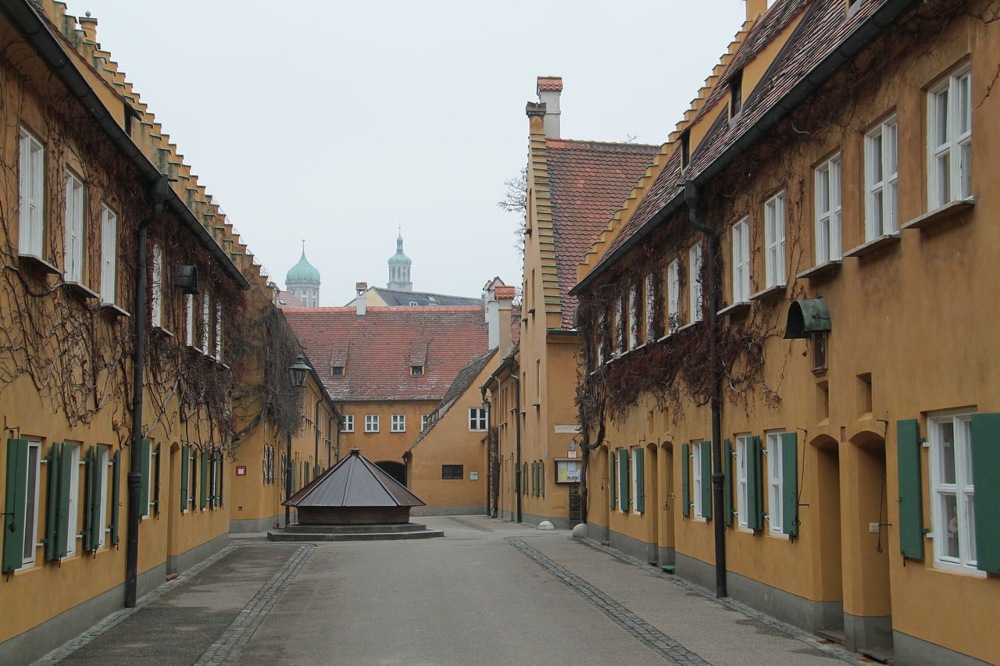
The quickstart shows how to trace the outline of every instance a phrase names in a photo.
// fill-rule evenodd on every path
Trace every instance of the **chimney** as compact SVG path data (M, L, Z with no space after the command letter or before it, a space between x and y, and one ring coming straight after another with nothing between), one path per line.
M744 0L746 7L746 21L754 21L767 10L769 4L768 0Z
M362 317L366 315L366 293L368 286L366 282L357 282L355 286L357 295L356 300L356 308L357 316Z
M512 304L515 294L515 289L504 284L502 280L496 278L487 286L486 301L486 318L488 326L488 340L490 349L498 348L501 355L508 353L511 346L511 312Z
M563 89L562 78L557 76L539 76L537 80L536 92L541 103L545 104L544 129L546 138L560 139L560 95Z

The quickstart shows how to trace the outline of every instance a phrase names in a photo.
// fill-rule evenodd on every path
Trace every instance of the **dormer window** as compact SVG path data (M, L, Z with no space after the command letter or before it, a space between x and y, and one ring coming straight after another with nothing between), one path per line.
M336 377L340 377L344 376L344 367L340 365L332 365L331 368L331 376Z
M410 365L411 376L423 376L424 372L424 366L420 365Z
M743 95L742 84L743 74L742 69L733 75L730 80L730 119L735 118L742 111Z

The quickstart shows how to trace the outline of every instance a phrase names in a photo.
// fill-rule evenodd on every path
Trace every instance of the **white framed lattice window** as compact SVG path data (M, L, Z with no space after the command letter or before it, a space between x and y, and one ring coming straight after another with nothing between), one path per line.
M971 197L971 151L972 127L971 68L966 64L950 73L928 89L928 208L932 210L953 201Z
M354 432L354 414L343 414L341 418L341 432Z
M752 435L748 434L736 435L735 463L736 491L736 504L737 524L740 529L749 531L749 477L748 472L749 456L751 455Z
M898 137L896 116L892 115L884 120L865 135L865 233L866 242L898 231Z
M641 329L640 322L639 295L637 286L633 284L629 289L629 323L628 327L629 349L635 349L639 344L639 333Z
M105 544L107 539L108 527L109 491L109 474L112 474L112 467L110 451L110 446L99 444L96 448L96 463L98 471L98 486L96 490L99 501L98 514L96 518L102 527L97 531L97 541L94 548L101 549Z
M163 270L164 260L162 247L155 243L152 247L152 265L150 291L151 325L155 327L162 327L163 323Z
M223 336L223 327L222 306L218 299L216 299L215 308L214 335L214 343L215 359L221 362L222 358Z
M689 273L688 277L689 293L689 300L691 312L691 322L697 322L703 320L703 311L704 307L703 298L703 290L701 278L702 266L702 248L699 242L689 249L688 265Z
M62 547L68 557L74 557L77 552L78 518L80 511L80 457L82 443L66 441L63 447L62 455L69 458L68 467L69 471L68 488L65 492L67 519L66 531L61 535L65 542ZM103 520L103 516L93 518L99 522ZM102 472L104 468L99 468Z
M206 355L211 356L213 350L211 338L212 325L211 327L212 317L211 300L209 294L205 293L202 297L201 304L201 348Z
M366 414L365 417L365 433L374 433L379 432L379 415L375 414Z
M406 424L405 415L401 414L391 414L391 432L405 432L406 428Z
M67 169L65 181L66 195L65 216L64 264L64 281L68 283L83 284L84 280L84 246L85 234L84 185L81 179Z
M668 297L668 333L674 333L680 327L680 268L678 260L675 259L668 264L667 271Z
M974 499L975 493L972 470L971 412L945 412L928 416L929 468L934 564L936 568L957 572L984 575L977 567Z
M477 407L469 408L469 431L485 431L487 428L487 411L485 408Z
M842 255L841 242L841 157L838 153L814 169L815 193L815 257L817 265L840 259Z
M101 222L101 277L100 292L101 302L105 304L114 304L117 292L117 269L118 223L117 214L108 206L102 203Z
M39 259L44 258L44 145L30 132L22 126L19 130L19 191L20 201L19 224L19 242L18 249L20 254L33 256Z
M786 285L785 250L786 225L785 214L785 192L781 191L766 200L764 206L765 248L765 287L769 288Z
M620 298L615 300L615 356L622 355L625 342L624 302L624 298Z
M423 431L426 430L429 420L429 416L428 414L425 414L421 415L421 424L420 428L422 432Z
M194 294L185 294L185 341L188 346L193 347L197 346L195 338L195 319Z
M783 431L766 432L767 477L768 495L768 512L769 534L773 536L786 537L783 528L783 486L782 463L782 439Z
M744 218L732 225L731 232L732 256L732 304L740 303L749 301L751 276L750 255L750 234L748 218Z
M631 485L630 500L630 506L633 513L639 514L642 504L640 496L643 491L643 488L640 479L644 473L643 464L643 456L639 452L639 447L632 447L629 464L630 466L630 481Z
M700 442L693 442L691 450L692 466L693 507L695 518L706 520L708 508L703 500L704 498L704 484L710 483L710 480L704 478L702 473L704 448Z
M645 312L644 316L645 330L645 340L652 343L656 338L655 324L656 310L656 300L654 276L651 274L647 274L644 281Z

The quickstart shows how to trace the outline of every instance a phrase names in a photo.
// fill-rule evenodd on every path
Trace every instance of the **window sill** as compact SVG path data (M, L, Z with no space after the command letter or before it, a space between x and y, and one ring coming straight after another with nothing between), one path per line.
M752 304L748 301L741 301L728 306L719 310L717 313L720 316L741 317L749 313Z
M100 306L101 311L111 316L120 317L130 317L130 313L122 308L112 303L102 303Z
M822 263L796 274L796 278L814 280L818 280L833 276L839 272L842 264L842 260L837 259Z
M152 325L152 331L157 334L166 337L171 338L175 335L167 329L157 325Z
M767 301L776 299L779 297L784 295L786 291L786 284L782 283L783 284L778 284L755 293L749 296L749 301Z
M863 257L885 247L898 245L901 237L899 230L876 238L852 249L844 253L844 257Z
M33 269L45 274L50 274L57 275L62 274L60 270L40 257L30 254L19 254L17 259L20 267L23 263L23 267Z
M673 334L681 334L681 333L696 327L702 322L699 321L695 321L684 325L678 328Z
M917 217L902 225L901 229L908 229L912 228L921 229L932 227L949 221L958 222L963 221L961 218L962 214L967 212L974 208L976 200L973 196L967 199L951 202Z
M85 301L90 300L99 300L99 295L82 284L77 282L68 282L64 282L64 287L75 297Z

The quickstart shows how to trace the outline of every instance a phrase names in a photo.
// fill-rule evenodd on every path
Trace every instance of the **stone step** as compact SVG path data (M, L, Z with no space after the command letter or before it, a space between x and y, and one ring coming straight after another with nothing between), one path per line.
M313 525L293 524L287 528L274 531L279 532L286 531L307 534L345 534L378 533L413 532L427 530L426 524L404 523L402 524L380 524L358 525Z
M397 540L434 538L445 536L442 530L432 530L377 532L368 531L351 533L345 532L318 532L314 531L306 532L296 531L294 525L291 531L281 530L268 531L267 535L269 541L282 542L304 541L311 542Z

